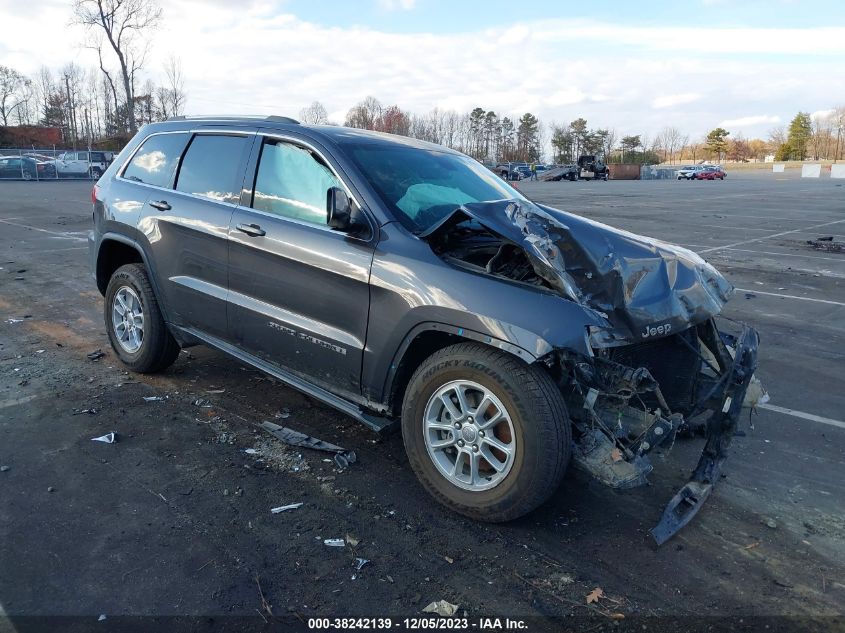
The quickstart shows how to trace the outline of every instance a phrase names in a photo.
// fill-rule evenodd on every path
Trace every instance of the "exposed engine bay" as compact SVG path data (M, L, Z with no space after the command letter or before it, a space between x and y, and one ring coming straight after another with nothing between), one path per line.
M669 503L652 534L660 545L686 525L702 506L717 481L742 410L769 398L756 378L758 333L748 326L720 319L736 332L720 332L715 319L734 289L720 273L693 252L521 200L466 204L456 210L422 235L440 257L458 267L551 291L602 316L607 327L587 327L591 354L559 348L542 359L557 381L566 400L573 428L573 464L612 488L623 489L643 485L653 468L648 456L657 449L668 452L679 435L702 431L706 438L705 448L688 482Z

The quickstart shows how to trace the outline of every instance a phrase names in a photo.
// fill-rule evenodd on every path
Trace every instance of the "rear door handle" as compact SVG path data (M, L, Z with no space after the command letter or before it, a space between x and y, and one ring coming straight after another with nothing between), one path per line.
M259 225L255 224L239 224L235 227L240 231L254 237L267 235L266 233Z
M149 204L152 207L157 209L161 211L169 211L172 207L166 201L162 200L163 201L150 201Z

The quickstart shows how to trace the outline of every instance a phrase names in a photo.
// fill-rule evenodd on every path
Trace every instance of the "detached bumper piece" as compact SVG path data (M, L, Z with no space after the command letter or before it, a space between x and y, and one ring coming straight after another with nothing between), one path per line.
M698 463L689 480L669 502L659 523L650 532L658 545L665 543L689 522L700 510L719 478L722 465L727 457L727 450L735 433L745 397L757 366L758 334L754 329L745 326L742 333L736 341L732 350L733 361L729 371L724 373L721 380L714 386L714 390L721 386L720 398L722 402L721 408L713 412L706 424L706 444Z
M765 392L754 376L757 365L758 333L750 327L739 324L737 337L720 332L712 319L672 336L612 349L601 349L590 359L560 354L561 384L578 437L573 445L572 464L613 489L626 489L646 484L648 475L653 469L649 455L656 450L664 454L671 450L679 433L690 434L700 430L706 437L706 444L690 480L672 499L658 524L651 532L659 545L667 541L691 520L704 504L718 478L743 407L765 400Z

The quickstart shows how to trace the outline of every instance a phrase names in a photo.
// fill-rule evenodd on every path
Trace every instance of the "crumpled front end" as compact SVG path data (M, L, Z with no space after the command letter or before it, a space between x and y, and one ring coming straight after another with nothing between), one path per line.
M705 432L706 440L704 450L688 482L669 503L659 523L651 532L657 543L662 544L685 526L700 509L717 481L743 407L752 407L768 398L754 375L757 365L758 333L751 327L731 322L738 331L736 335L718 331L714 318L679 333L636 345L598 349L592 359L561 351L548 360L559 379L575 429L573 463L612 488L623 489L645 484L652 467L649 457L654 450L669 451L679 433Z
M573 463L606 484L618 490L643 485L652 469L649 454L670 449L679 433L704 432L706 439L705 449L687 484L673 497L652 533L658 544L665 542L692 519L714 488L744 405L752 406L768 398L754 375L757 365L758 333L750 327L720 319L734 333L720 332L715 321L734 288L718 271L692 251L520 199L464 204L421 235L444 260L475 273L490 275L553 292L581 306L600 326L575 323L553 324L549 327L586 328L590 350L557 349L542 359L559 382L574 426Z

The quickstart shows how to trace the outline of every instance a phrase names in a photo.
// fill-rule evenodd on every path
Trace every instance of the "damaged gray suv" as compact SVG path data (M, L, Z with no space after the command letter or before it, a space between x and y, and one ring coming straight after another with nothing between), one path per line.
M400 424L410 464L424 487L442 504L477 520L504 521L521 516L544 502L558 486L570 462L615 489L646 484L650 452L669 449L679 434L699 427L706 436L704 451L687 484L671 500L653 534L660 544L676 532L698 511L717 481L742 408L764 393L755 379L758 333L745 325L714 321L734 289L723 276L693 252L532 202L477 162L450 149L406 138L340 127L302 125L285 117L183 118L143 127L100 179L92 192L94 229L89 236L92 272L105 299L104 315L111 344L119 358L134 372L156 372L169 366L184 346L209 344L382 432Z

